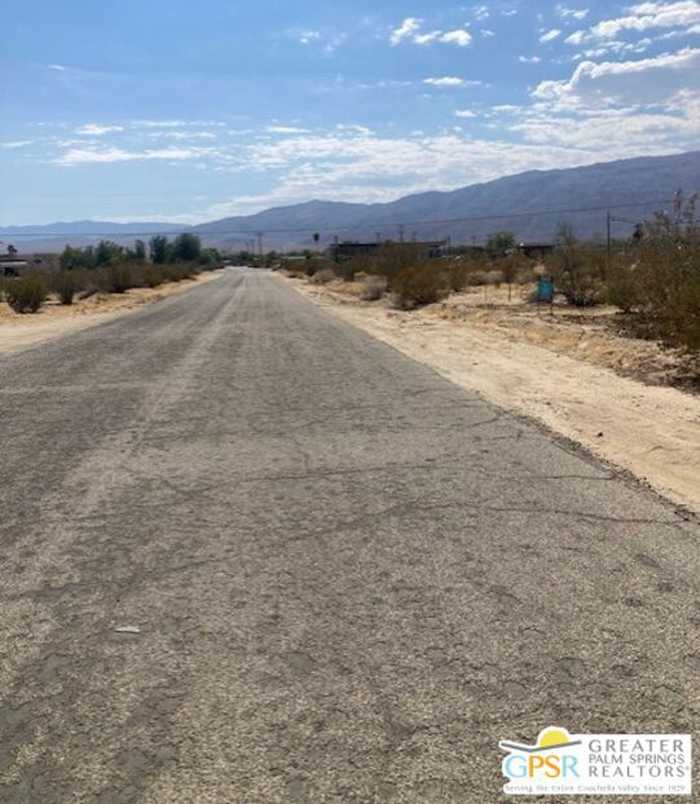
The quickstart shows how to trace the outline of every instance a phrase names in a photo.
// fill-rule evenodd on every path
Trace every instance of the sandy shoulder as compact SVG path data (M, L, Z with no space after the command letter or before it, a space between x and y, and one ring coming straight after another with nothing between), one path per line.
M464 321L445 320L424 311L405 313L346 299L300 281L286 279L293 287L340 318L360 328L412 358L427 365L460 386L477 392L498 405L535 417L555 431L585 446L603 459L632 473L677 503L700 513L700 398L672 388L648 386L604 368L524 342L518 342L503 332L473 326Z
M123 294L99 294L67 306L62 305L55 301L48 301L37 314L15 314L5 303L0 303L0 354L14 353L28 347L109 321L164 298L184 292L196 286L219 278L224 271L218 270L201 274L194 278L177 283L168 283L156 288L134 288Z

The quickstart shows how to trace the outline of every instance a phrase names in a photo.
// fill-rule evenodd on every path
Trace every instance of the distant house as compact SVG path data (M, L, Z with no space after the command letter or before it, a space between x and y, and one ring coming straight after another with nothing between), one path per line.
M535 242L525 243L527 242L522 242L517 245L517 250L522 254L528 258L535 259L541 258L555 250L556 246L551 243Z
M46 264L46 259L38 255L18 255L16 249L14 252L4 255L0 255L0 276L9 277L15 277L32 267L39 267Z
M0 276L9 277L15 277L20 275L20 273L28 268L30 264L26 259L15 256L5 255L7 256L0 256Z
M374 256L383 248L389 246L399 246L404 249L414 251L416 255L422 258L436 258L441 256L446 246L445 241L412 241L399 243L391 242L359 242L347 241L331 245L326 253L333 259L349 259L360 256Z

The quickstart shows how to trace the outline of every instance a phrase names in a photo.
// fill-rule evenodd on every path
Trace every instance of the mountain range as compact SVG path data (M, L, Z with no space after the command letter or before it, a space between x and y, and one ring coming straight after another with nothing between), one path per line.
M678 189L689 195L700 190L700 151L668 156L635 158L569 169L530 171L447 192L432 191L407 196L388 203L369 204L314 201L270 209L250 216L231 217L190 227L175 224L151 223L116 224L107 222L85 221L37 226L0 227L0 239L5 242L19 234L16 245L23 251L60 250L65 244L84 245L106 237L124 243L148 234L190 231L201 236L205 244L236 250L247 247L261 232L265 249L314 248L314 233L318 233L320 246L338 240L412 239L441 240L449 238L455 243L482 242L493 231L512 230L520 241L551 242L562 221L570 225L577 236L587 239L604 237L610 210L614 236L627 236L635 223L668 206Z

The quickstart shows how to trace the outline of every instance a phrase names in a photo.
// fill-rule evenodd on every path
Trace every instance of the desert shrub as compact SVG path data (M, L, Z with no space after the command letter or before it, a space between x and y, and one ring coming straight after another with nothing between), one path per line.
M102 279L102 289L109 293L121 294L125 292L130 288L134 286L131 266L127 262L119 261L112 261L103 268Z
M170 282L178 282L183 281L192 277L194 272L191 264L187 263L174 263L166 265L162 268L164 280Z
M436 261L425 261L405 268L392 277L389 281L389 288L392 293L392 303L401 309L412 309L416 307L437 302L449 295L449 282L444 271Z
M47 297L47 287L42 277L37 274L30 274L8 281L5 285L4 293L7 304L17 313L36 313L41 307Z
M606 301L624 312L629 313L643 307L645 302L644 278L638 264L628 256L621 256L611 261L608 272L606 283Z
M354 258L349 260L343 260L335 265L333 269L337 277L346 282L351 282L355 281L356 275L364 270L365 270L365 263L360 259Z
M304 264L297 261L289 262L291 261L285 261L281 264L281 268L288 274L286 275L296 278L301 278L306 276Z
M483 270L471 270L468 276L468 286L480 286L484 285L489 284L488 273L490 272Z
M318 261L312 258L308 257L304 262L299 265L302 275L310 279L320 268Z
M599 304L605 296L605 280L606 254L599 250L584 247L572 240L561 245L550 257L547 262L548 269L554 280L557 291L564 295L569 304L578 307L584 307Z
M691 228L678 230L674 227L665 225L658 226L658 220L654 226L650 226L638 249L636 274L638 272L641 301L638 308L650 334L664 341L693 350L700 350L700 233Z
M317 258L310 257L301 264L301 268L304 274L307 278L311 278L318 272L324 268L329 267L328 261Z
M491 269L485 273L484 278L484 284L492 285L498 288L503 284L504 280L504 275L502 271L497 269Z
M524 255L517 251L513 251L498 262L498 267L501 272L504 282L508 285L509 291L509 301L512 297L512 288L513 284L525 282L529 280L532 275L532 263Z
M315 284L327 284L335 279L336 277L335 273L332 268L327 267L316 271L310 279L311 282Z
M422 260L416 254L415 249L408 245L396 244L386 244L379 250L378 255L358 258L358 268L368 274L384 276L390 284L399 273L415 265Z
M57 295L61 304L65 305L69 305L73 304L75 295L83 288L82 278L79 272L75 270L59 270L52 275L50 286L52 291Z
M666 324L665 331L672 342L680 345L691 351L700 351L700 273L696 273L694 277L688 277L681 291L667 308L665 319L660 319ZM700 269L700 263L697 267Z
M454 292L461 292L466 288L469 283L470 266L469 262L462 260L452 260L446 267L446 274L448 279L450 290Z
M386 291L388 283L385 277L374 275L370 275L365 278L362 283L362 289L360 294L360 298L365 301L376 301L382 298Z
M160 286L164 281L164 273L160 266L153 264L155 265L148 266L144 272L144 280L146 285L150 288L154 288Z

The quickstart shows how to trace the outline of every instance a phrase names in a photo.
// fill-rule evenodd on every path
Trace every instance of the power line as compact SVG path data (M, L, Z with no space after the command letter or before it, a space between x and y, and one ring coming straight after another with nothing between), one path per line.
M609 211L620 209L635 209L656 205L673 203L673 199L651 199L643 202L575 208L564 208L516 212L493 215L469 216L436 220L428 219L409 221L382 223L383 227L398 227L400 232L410 226L447 225L476 222L519 219L550 215L579 214ZM90 237L130 237L137 238L161 235L168 236L176 236L182 234L194 234L204 236L231 235L253 235L257 237L261 231L259 227L255 229L207 230L199 230L191 228L181 230L88 232L7 232L0 230L0 234L8 238L28 237L33 238ZM264 235L278 234L311 233L320 229L317 225L312 227L280 228L264 229ZM344 226L330 226L324 227L333 232L368 229L371 225L369 222Z

